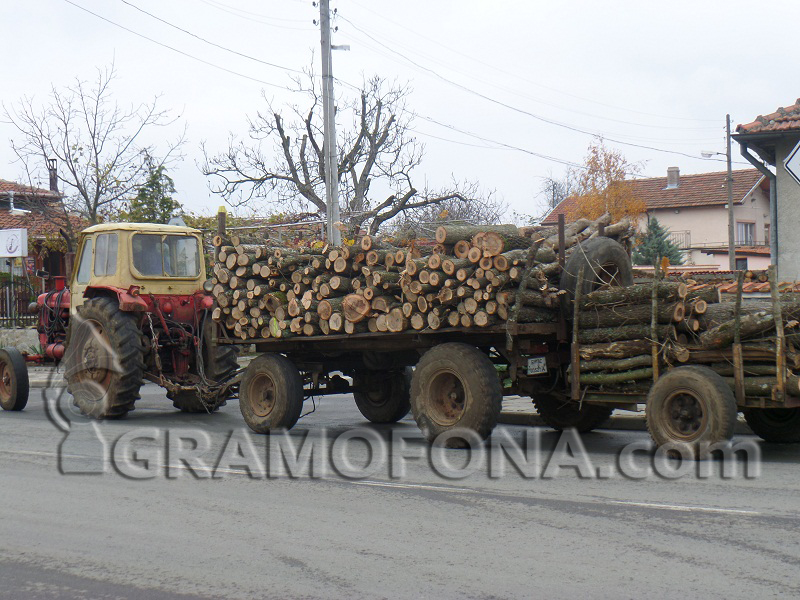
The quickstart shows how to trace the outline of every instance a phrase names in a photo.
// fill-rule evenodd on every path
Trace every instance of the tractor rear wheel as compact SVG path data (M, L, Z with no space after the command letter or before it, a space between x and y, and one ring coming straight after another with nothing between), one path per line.
M24 409L27 403L29 394L29 378L25 361L20 352L15 348L10 347L0 350L0 406L3 410L12 411L20 411Z
M116 300L106 297L95 297L87 300L70 321L65 359L68 390L74 397L74 403L84 415L96 419L114 419L123 417L134 408L134 404L140 397L139 393L144 373L143 349L140 330L137 326L134 314L121 311Z

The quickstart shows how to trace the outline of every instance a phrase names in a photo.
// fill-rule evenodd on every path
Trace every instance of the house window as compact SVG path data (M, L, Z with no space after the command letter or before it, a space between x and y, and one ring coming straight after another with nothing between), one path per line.
M770 245L770 226L767 222L767 224L764 224L764 237L765 245Z
M736 258L735 261L735 269L738 270L747 270L748 266L747 265L747 259L746 257L744 258Z
M737 222L737 238L736 243L742 245L753 245L755 236L755 224L746 222Z

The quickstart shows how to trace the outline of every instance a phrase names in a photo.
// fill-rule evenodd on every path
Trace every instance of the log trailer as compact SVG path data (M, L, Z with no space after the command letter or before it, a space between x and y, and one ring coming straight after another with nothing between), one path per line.
M677 333L694 314L700 323L712 298L667 280L634 286L629 254L618 242L583 227L566 227L562 220L556 233L559 289L552 297L530 291L546 289L541 241L527 243L503 320L487 310L468 311L448 326L434 326L441 313L419 327L398 308L387 307L403 326L370 332L356 318L343 320L342 333L329 327L324 336L313 313L295 333L272 315L265 329L235 327L256 318L246 314L223 326L226 307L220 306L219 278L206 280L197 230L123 224L97 226L84 231L70 292L44 295L38 299L42 345L46 359L75 358L65 374L77 406L90 418L118 418L132 409L144 379L163 385L179 410L211 413L236 394L246 425L259 434L293 427L300 417L304 401L317 396L351 392L362 415L373 423L394 423L411 412L427 439L451 446L464 445L463 429L486 439L496 425L504 395L531 396L544 422L557 429L594 430L617 409L636 411L645 404L648 427L657 444L680 443L693 449L730 439L740 410L758 436L773 442L800 442L800 361L794 337L783 330L796 324L800 309L775 295L770 309L754 315L741 309L741 285L732 320L706 323L705 332ZM28 400L28 381L24 358L13 349L0 350L0 407L20 411ZM246 343L260 354L242 371L235 367L235 350ZM225 267L254 271L246 250L225 258ZM228 281L226 286L245 298L257 297L255 285ZM487 265L478 284L512 277ZM427 303L429 282L419 289L418 304ZM330 314L346 314L344 297ZM290 307L284 296L270 315ZM149 254L138 246L156 240ZM539 318L545 304L553 318ZM218 238L225 239L224 219ZM478 327L478 312L487 314ZM219 260L223 243L214 250ZM575 243L567 257L569 239ZM260 277L269 280L269 268Z

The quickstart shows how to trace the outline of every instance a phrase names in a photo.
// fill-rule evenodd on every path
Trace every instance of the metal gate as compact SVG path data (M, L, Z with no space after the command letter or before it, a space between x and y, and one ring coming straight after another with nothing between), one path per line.
M27 282L23 280L7 281L0 283L0 328L10 328L36 325L39 316L28 313L28 305L36 299L35 292Z

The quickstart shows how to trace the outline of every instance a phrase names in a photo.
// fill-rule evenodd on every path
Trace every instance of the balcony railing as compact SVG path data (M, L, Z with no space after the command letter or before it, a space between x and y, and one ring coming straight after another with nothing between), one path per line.
M671 231L668 236L668 239L680 249L683 250L688 249L691 245L691 232L687 230L685 231Z

